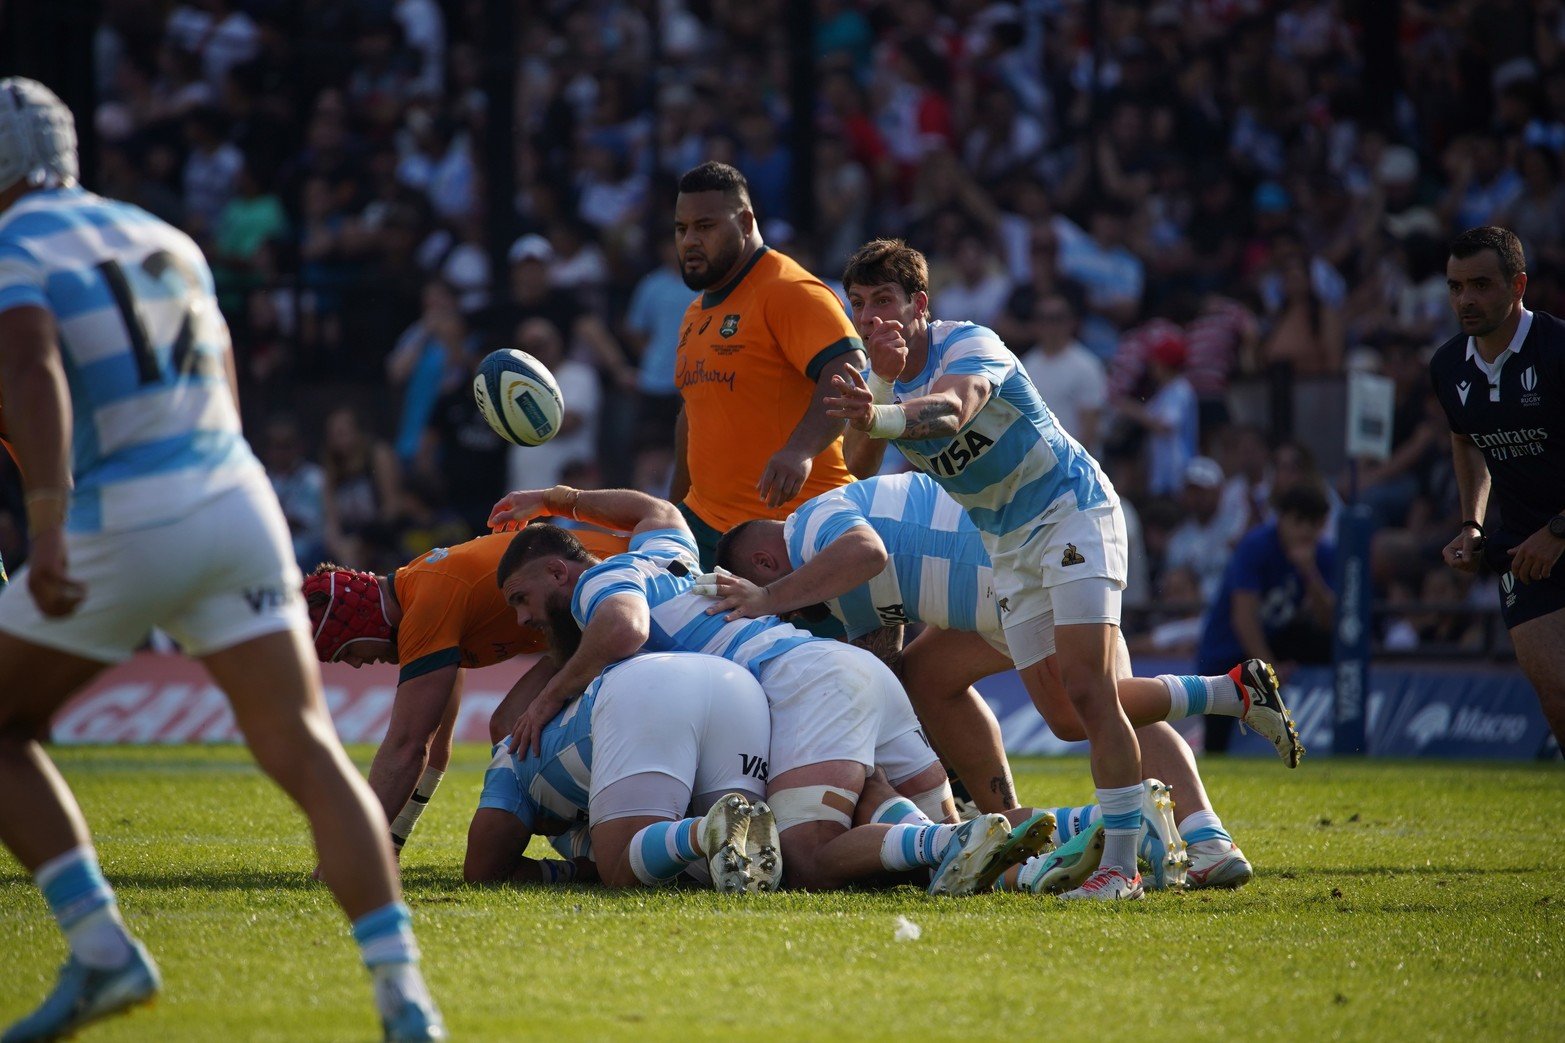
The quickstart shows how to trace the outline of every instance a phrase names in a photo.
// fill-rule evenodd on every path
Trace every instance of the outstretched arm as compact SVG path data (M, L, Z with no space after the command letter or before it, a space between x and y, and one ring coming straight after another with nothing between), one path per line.
M865 380L855 371L849 380L834 378L836 395L825 400L832 415L846 420L855 429L867 432L872 438L921 440L951 437L975 417L987 402L994 387L985 376L974 374L951 374L936 381L929 394L897 404L875 406Z
M843 434L844 426L841 419L828 410L827 402L834 392L835 382L860 369L864 364L864 354L858 351L851 351L829 362L820 372L809 406L784 445L770 458L756 488L767 506L775 508L795 498L808 480L815 458Z
M618 531L635 533L665 529L689 530L677 507L669 502L635 490L622 489L604 490L580 490L561 485L544 490L523 490L510 493L495 504L490 517L491 526L514 520L524 523L539 516L569 517Z

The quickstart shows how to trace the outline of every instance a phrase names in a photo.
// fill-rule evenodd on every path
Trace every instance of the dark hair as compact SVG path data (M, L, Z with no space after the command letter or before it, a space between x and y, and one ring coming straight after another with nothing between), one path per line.
M678 194L687 194L713 191L720 192L748 207L751 203L747 180L739 170L728 164L716 161L707 161L687 171L680 179L678 185Z
M766 519L752 519L734 526L721 535L717 543L715 554L717 567L732 571L738 555L737 546L747 532Z
M845 291L855 285L867 287L896 282L910 298L915 292L929 292L928 262L918 250L909 247L902 239L875 239L861 246L849 259L843 275L843 286Z
M1310 522L1322 521L1328 516L1330 508L1329 502L1323 490L1312 482L1304 482L1287 489L1277 495L1274 502L1278 516L1288 515Z
M1468 259L1486 250L1494 250L1498 257L1501 271L1506 279L1512 279L1518 274L1526 271L1525 255L1519 238L1510 230L1495 226L1484 226L1466 230L1454 238L1450 245L1450 255L1458 259Z
M585 564L595 564L599 560L590 553L572 533L552 524L534 522L527 525L517 532L503 554L497 567L496 582L501 587L518 569L534 560L546 557L556 557Z

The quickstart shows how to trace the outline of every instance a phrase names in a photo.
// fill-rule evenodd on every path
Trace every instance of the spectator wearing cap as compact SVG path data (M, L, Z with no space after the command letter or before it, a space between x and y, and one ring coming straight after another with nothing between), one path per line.
M1102 362L1076 339L1076 313L1070 302L1063 294L1054 293L1042 297L1033 311L1030 324L1032 347L1021 356L1023 367L1048 404L1060 425L1096 457L1099 453L1103 409L1107 403L1108 387L1106 373Z
M498 317L499 329L514 331L524 319L536 317L548 319L565 337L566 354L579 347L586 350L599 370L614 384L623 389L634 389L638 376L602 317L584 303L576 291L554 284L553 271L556 255L550 241L537 233L520 236L509 249L511 300Z
M548 318L532 317L519 322L512 346L535 357L553 373L566 406L558 435L542 445L533 447L510 447L506 469L508 489L545 488L559 484L565 468L576 462L595 459L597 455L596 436L602 397L596 373L590 365L567 357L561 331Z
M1186 464L1198 452L1199 418L1197 397L1184 372L1187 360L1187 341L1182 331L1172 323L1166 323L1147 348L1147 381L1151 390L1144 400L1130 395L1120 399L1115 404L1120 416L1146 431L1147 465L1147 491L1154 496L1176 495L1181 491Z
M1169 536L1164 563L1165 570L1188 568L1197 575L1202 601L1208 601L1214 596L1220 583L1233 545L1245 530L1235 526L1233 517L1224 515L1220 508L1224 485L1224 473L1218 462L1206 456L1196 456L1186 464L1180 502L1186 513L1184 519Z

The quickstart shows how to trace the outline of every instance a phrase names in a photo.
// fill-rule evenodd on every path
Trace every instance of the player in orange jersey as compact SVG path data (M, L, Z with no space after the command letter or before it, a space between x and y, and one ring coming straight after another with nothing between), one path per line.
M499 559L515 534L500 531L449 547L434 548L386 577L329 564L319 565L304 585L318 657L324 662L345 662L355 667L372 662L394 662L401 667L387 732L371 763L369 783L391 822L392 842L399 852L448 767L465 669L491 666L519 655L545 652L548 644L542 630L520 626L495 581ZM490 719L491 743L510 734L520 710L553 675L556 664L546 656L519 679ZM608 533L584 531L578 535L594 552L609 555L625 551L627 539Z
M704 570L713 568L718 535L741 522L757 518L782 519L802 501L848 483L861 471L857 432L850 433L849 458L844 457L844 423L827 416L823 402L834 378L865 369L863 343L834 293L792 259L764 245L743 174L727 164L708 162L689 170L680 181L675 214L675 237L682 277L689 288L703 292L686 310L677 351L676 379L684 404L676 430L675 474L671 494L695 534Z

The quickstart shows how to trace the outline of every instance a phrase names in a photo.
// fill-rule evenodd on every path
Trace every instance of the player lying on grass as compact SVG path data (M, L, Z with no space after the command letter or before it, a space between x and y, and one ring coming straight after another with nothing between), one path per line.
M399 680L386 733L371 763L368 782L390 821L393 846L399 853L448 767L465 671L501 663L518 655L543 652L548 645L541 629L520 626L493 582L495 568L511 537L508 533L492 533L452 546L432 549L390 575L382 576L323 563L303 583L318 658L323 662L345 662L355 667L374 662L400 663ZM553 673L554 665L546 656L517 681L490 721L515 720L514 702L538 691ZM610 553L624 548L623 538L601 533L581 534L592 547Z
M843 622L850 639L872 633L892 621L923 622L927 628L900 653L900 675L928 733L959 774L1008 783L998 727L972 685L978 679L1013 667L993 589L992 569L978 532L958 505L928 477L917 472L872 478L809 500L784 522L757 520L735 527L719 541L719 566L732 572L700 578L696 588L720 599L707 611L732 619L794 612L822 604ZM1250 878L1251 868L1211 809L1189 747L1167 721L1199 713L1230 714L1267 735L1286 759L1291 738L1279 697L1274 705L1252 699L1244 678L1264 672L1264 664L1243 664L1225 677L1163 676L1153 679L1130 677L1128 654L1120 638L1118 689L1121 703L1137 731L1147 775L1168 781L1178 798L1181 831L1191 845L1191 882L1196 886L1238 886ZM1070 741L1086 737L1068 702L1057 697L1034 700L1056 734ZM1061 683L1052 655L1040 680L1052 690ZM992 801L997 785L969 787Z
M588 552L571 534L552 525L529 525L516 536L500 563L498 579L521 624L544 622L562 666L519 720L513 736L517 753L536 752L542 727L608 666L642 650L717 653L750 671L766 693L771 719L767 800L776 818L790 886L827 888L922 865L938 868L932 889L963 893L1004 859L1019 860L1036 851L1036 829L1014 836L1005 817L990 814L953 829L914 834L882 824L852 825L868 772L879 764L898 790L942 820L954 817L945 771L924 738L905 695L889 669L864 649L813 637L774 618L731 623L705 614L706 601L689 592L697 567L696 548L680 512L667 502L630 490L583 491L557 488L512 493L498 504L490 521L525 520L545 513L576 518L632 534L631 552L602 561Z
M536 756L529 750L510 751L508 740L498 742L469 831L464 876L469 883L602 881L612 887L666 883L688 868L722 892L775 890L782 878L782 864L774 820L763 798L771 727L765 696L755 679L728 659L685 653L651 653L613 664L544 727ZM533 835L546 835L568 861L527 859L524 853Z

